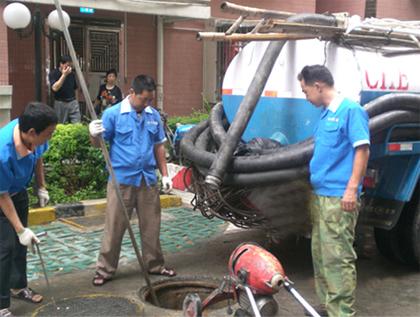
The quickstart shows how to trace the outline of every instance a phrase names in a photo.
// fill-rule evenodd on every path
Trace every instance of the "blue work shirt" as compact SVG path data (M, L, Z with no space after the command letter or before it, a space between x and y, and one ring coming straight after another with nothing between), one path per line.
M35 148L34 152L27 151L23 157L17 150L15 141L18 137L20 141L20 135L17 131L15 137L14 134L15 128L18 124L18 119L15 119L2 128L0 130L0 194L7 193L12 194L17 193L25 189L33 177L35 166L37 161L48 148L48 142Z
M322 112L320 120L315 130L314 141L315 139L315 147L313 156L310 162L311 183L315 193L322 196L342 197L352 173L355 150L357 147L365 144L370 144L370 136L368 123L369 119L365 110L357 103L338 95L333 100L329 106ZM361 184L358 191L361 192Z
M154 151L155 144L163 144L166 140L162 123L159 113L153 108L149 106L144 109L139 116L131 105L127 96L121 103L105 110L102 119L105 130L103 134L104 139L110 143L110 154L111 160L117 179L120 184L130 185L140 187L143 177L148 187L157 183L157 179L155 171L156 167L156 161Z

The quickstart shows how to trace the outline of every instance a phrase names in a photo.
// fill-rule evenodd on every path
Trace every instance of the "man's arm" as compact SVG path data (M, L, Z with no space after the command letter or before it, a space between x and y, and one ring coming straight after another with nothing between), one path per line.
M35 169L35 177L38 190L39 189L45 189L46 187L45 177L43 163L43 159L41 158L40 157L37 161Z
M358 195L358 188L365 174L367 167L370 152L368 144L364 144L356 148L355 153L353 164L352 174L349 180L341 202L342 209L346 211L354 211L356 207Z
M66 78L71 72L72 71L71 67L66 67L68 68L63 69L62 73L60 77L51 87L51 89L55 92L56 92L61 89L62 86Z
M24 229L24 228L18 216L14 205L10 197L9 193L2 193L4 194L0 194L0 207L3 212L17 233L21 233Z
M165 150L164 143L159 143L154 146L154 152L155 156L158 166L160 172L162 176L168 176L167 165L166 158L166 154Z

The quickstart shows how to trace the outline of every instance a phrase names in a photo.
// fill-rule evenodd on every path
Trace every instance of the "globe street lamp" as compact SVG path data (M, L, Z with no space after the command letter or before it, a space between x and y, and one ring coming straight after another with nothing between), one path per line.
M30 36L33 30L34 32L34 41L35 63L35 97L36 101L41 101L42 97L42 76L41 37L42 32L48 37L44 30L43 22L38 4L36 6L32 22L31 28L28 34L24 35L24 31L31 23L31 12L23 3L15 2L6 6L3 12L3 20L8 27L17 31L20 37ZM54 10L48 15L47 22L50 29L62 32L63 30L59 19L57 10ZM67 27L70 25L70 18L68 14L63 11L65 23Z

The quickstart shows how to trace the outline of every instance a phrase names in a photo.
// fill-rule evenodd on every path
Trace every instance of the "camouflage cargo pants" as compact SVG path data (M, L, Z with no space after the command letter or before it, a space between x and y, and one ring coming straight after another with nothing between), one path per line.
M355 262L357 257L353 247L358 211L350 212L343 211L341 208L341 198L335 197L318 196L313 194L311 203L312 235L312 254L316 291L321 303L325 305L328 312L329 317L343 317L355 315L354 302L355 302L356 274Z

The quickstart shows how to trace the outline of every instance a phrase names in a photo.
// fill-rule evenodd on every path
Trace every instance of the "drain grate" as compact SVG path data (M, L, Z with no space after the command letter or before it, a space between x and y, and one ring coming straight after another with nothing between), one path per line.
M49 303L38 308L32 316L46 316L80 317L91 316L139 316L141 313L141 306L128 298L102 295L90 295L86 296L83 296L56 301L57 308L53 303Z

